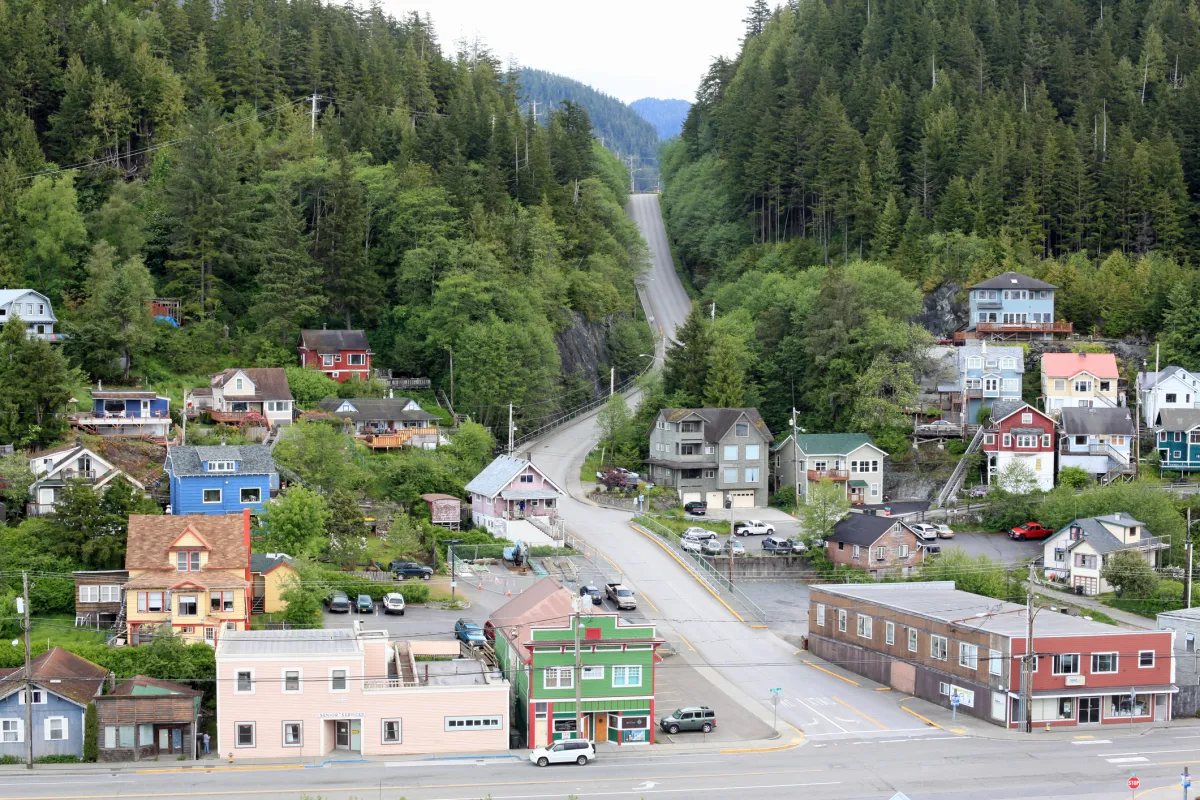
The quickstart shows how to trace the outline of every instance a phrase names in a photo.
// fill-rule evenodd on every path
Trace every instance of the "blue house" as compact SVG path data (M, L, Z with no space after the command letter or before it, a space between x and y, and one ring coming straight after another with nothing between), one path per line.
M88 705L101 694L109 673L107 669L56 646L31 661L32 685L28 698L24 686L25 666L0 671L0 757L11 756L24 760L28 754L28 736L32 735L34 758L52 755L68 755L81 758L83 754L85 712ZM32 704L32 731L26 730L27 700Z
M169 448L165 466L169 479L171 511L175 514L225 514L240 513L247 508L258 512L267 500L279 490L279 474L268 447L261 445L220 446L203 447L181 446Z
M1071 466L1083 468L1090 474L1106 482L1122 475L1129 475L1136 471L1131 445L1136 436L1136 429L1131 410L1127 408L1092 407L1065 407L1061 409L1058 470Z
M1159 412L1158 418L1160 426L1158 430L1157 443L1161 469L1182 472L1200 471L1200 409L1164 409Z
M990 346L985 342L969 343L958 349L958 396L952 400L952 421L978 425L980 409L990 409L996 400L1011 400L1020 401L1022 396L1022 378L1024 371L1024 351L1018 346Z
M1015 272L1010 271L971 286L969 300L970 317L966 330L955 336L961 341L971 339L1016 340L1053 339L1056 334L1069 335L1074 327L1070 322L1055 322L1054 297L1056 286Z
M148 437L166 440L171 430L170 400L151 391L122 389L107 390L98 388L90 391L92 402L91 409L75 416L72 424L94 435L120 437Z

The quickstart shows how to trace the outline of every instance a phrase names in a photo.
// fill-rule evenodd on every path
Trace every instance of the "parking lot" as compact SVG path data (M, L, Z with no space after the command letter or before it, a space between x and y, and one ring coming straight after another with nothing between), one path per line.
M1008 564L1019 564L1028 559L1036 558L1042 555L1044 541L1021 541L1013 540L1005 533L962 532L957 534L952 540L940 540L943 551L953 547L961 547L969 556L985 555L992 560Z

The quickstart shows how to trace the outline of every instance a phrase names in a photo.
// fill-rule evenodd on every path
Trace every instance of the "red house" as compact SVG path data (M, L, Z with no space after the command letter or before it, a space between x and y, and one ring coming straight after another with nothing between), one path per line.
M360 330L302 330L298 347L301 367L319 370L335 381L344 382L354 376L366 381L372 374L372 353L364 331Z
M1056 471L1054 459L1055 423L1050 417L1020 400L996 400L992 406L991 424L984 432L982 446L987 458L989 484L998 484L1010 491L1025 493L1035 488L1025 478L1031 475L1036 482L1036 488L1045 491L1053 490Z

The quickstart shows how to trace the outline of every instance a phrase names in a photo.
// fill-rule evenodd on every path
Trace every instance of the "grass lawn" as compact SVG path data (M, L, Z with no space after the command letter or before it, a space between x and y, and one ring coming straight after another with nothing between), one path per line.
M583 482L596 482L596 472L599 471L602 464L601 456L604 451L598 448L593 450L588 453L580 469L580 480Z
M99 632L94 628L74 627L74 615L60 614L40 618L33 621L30 633L31 642L46 642L48 647L59 646L68 647L78 645L103 645L109 628L102 624Z

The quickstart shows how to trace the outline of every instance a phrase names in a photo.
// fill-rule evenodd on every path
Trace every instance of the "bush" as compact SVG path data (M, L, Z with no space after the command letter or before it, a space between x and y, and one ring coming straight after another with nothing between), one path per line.
M429 586L422 582L409 581L397 584L392 582L373 581L334 571L326 571L317 578L324 586L323 598L326 599L338 590L345 592L352 600L359 594L366 594L379 601L386 594L392 592L401 594L407 603L426 603L429 599L430 593Z
M72 755L60 754L58 755L47 755L36 757L33 763L40 764L73 763L79 763L82 759Z
M1181 603L1184 596L1184 587L1182 582L1168 579L1161 580L1155 593L1154 599L1159 600Z
M97 711L94 702L86 706L84 726L83 760L89 762L96 762L98 758L98 726Z
M960 456L965 453L967 446L961 439L954 439L947 441L945 448L947 453L953 456Z
M24 763L22 759L16 756L10 755L0 756L0 765L15 765Z

